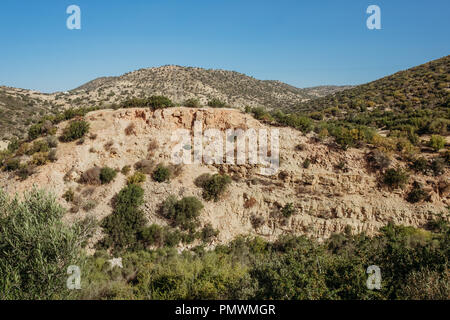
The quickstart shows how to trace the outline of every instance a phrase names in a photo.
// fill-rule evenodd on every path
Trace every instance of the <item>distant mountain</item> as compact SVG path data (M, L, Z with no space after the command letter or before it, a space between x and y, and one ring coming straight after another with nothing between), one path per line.
M234 71L217 70L176 66L171 66L143 69L116 77L102 77L89 82L71 91L71 94L78 94L82 96L97 96L102 98L118 96L119 97L145 96L157 94L167 96L179 104L190 98L195 98L206 104L210 99L217 98L235 107L254 106L264 106L268 108L290 107L303 101L320 97L348 88L336 86L325 86L302 89L297 88L279 81L265 80L259 80Z
M6 138L15 135L23 138L28 126L39 119L45 114L55 112L72 107L95 106L106 106L116 104L133 97L142 97L154 95L165 95L180 105L188 99L195 98L205 105L212 99L219 99L234 107L257 106L263 106L269 109L280 108L289 108L302 102L324 96L348 88L336 86L325 86L302 89L297 88L279 81L262 81L234 71L216 70L189 67L171 66L164 66L156 68L143 69L125 74L117 77L102 77L91 81L71 91L48 94L28 90L5 87L0 87L0 138Z

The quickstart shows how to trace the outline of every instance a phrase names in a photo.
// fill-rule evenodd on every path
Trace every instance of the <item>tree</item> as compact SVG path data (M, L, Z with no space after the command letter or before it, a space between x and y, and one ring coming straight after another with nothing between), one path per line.
M25 194L23 200L10 198L0 189L0 299L56 299L67 298L69 294L66 285L68 265L82 265L83 261L81 250L93 228L93 221L87 220L69 227L60 220L65 212L62 206L58 204L54 196L41 190L34 189Z

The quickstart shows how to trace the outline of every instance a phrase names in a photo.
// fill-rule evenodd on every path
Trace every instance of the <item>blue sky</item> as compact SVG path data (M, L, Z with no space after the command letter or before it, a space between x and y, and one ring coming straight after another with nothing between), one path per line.
M122 74L137 69L172 64L239 71L259 79L275 79L300 87L330 84L358 84L368 82L392 73L450 54L450 0L409 1L403 0L374 1L351 0L340 1L332 0L257 0L69 0L1 0L0 5L0 85L4 85L50 92L72 89L96 77ZM373 3L381 8L382 30L369 30L366 26L366 8ZM73 3L81 7L82 30L68 30L66 8Z

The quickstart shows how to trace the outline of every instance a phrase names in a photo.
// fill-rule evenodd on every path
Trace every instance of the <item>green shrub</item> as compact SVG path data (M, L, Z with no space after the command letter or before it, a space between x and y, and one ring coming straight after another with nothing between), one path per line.
M135 172L134 174L127 179L127 184L139 184L145 182L146 178L146 177L143 173L139 172Z
M172 107L174 106L173 102L168 98L164 96L150 96L152 97L142 99L138 98L133 98L122 103L121 106L123 108L150 108L154 110L159 109L165 108Z
M31 162L31 164L38 166L42 166L46 164L49 160L49 153L47 152L38 152L33 155Z
M387 170L386 171L383 177L383 182L388 186L392 188L402 188L407 182L409 178L408 174L404 171L401 169L396 169L392 168Z
M311 162L309 158L306 158L303 163L302 166L303 164L303 168L308 169L310 166Z
M165 235L164 229L158 225L154 224L153 224L148 227L144 227L139 234L139 240L143 242L146 245L153 245L160 246L164 243Z
M18 159L10 159L6 161L5 168L6 171L14 171L18 169L19 169L20 164L20 160Z
M202 181L203 195L204 199L208 201L212 200L217 201L219 200L221 195L226 191L227 187L231 182L231 178L227 175L215 174L211 176L205 176L204 181Z
M295 214L296 211L294 207L293 203L287 203L281 210L281 214L286 218L288 218L294 214Z
M67 201L65 202L69 202L69 203L74 201L75 195L74 191L72 189L68 189L63 195L62 197Z
M30 141L34 140L40 136L42 135L42 125L43 124L39 123L31 126L28 131L28 140Z
M200 108L201 106L201 104L199 100L197 99L191 98L193 99L189 99L184 102L184 106L190 108Z
M100 180L102 184L107 184L113 181L115 178L117 174L117 171L113 169L108 167L105 167L100 170Z
M108 216L102 221L102 225L107 235L103 242L104 245L119 250L135 245L137 242L137 238L139 233L145 225L144 212L139 208L143 203L144 190L139 185L131 184L123 188L116 197L114 203L114 209L112 214Z
M211 240L219 235L219 231L213 228L211 224L208 224L204 226L201 231L201 238L203 242L210 242Z
M161 164L157 166L152 175L152 178L156 181L161 183L162 182L167 181L170 179L171 173L168 167L166 167Z
M83 266L83 260L81 250L93 229L92 221L84 221L70 226L62 222L64 210L56 201L54 196L38 190L34 189L25 194L22 200L16 199L12 200L0 189L0 246L1 250L0 269L0 284L2 299L14 300L68 299L74 292L66 289L67 267L73 265Z
M431 148L433 148L436 152L445 147L445 138L441 136L437 135L432 135L428 144Z
M123 167L121 171L122 174L126 176L130 173L131 169L131 166L127 165Z
M426 199L428 197L428 193L422 188L421 184L415 181L413 184L413 187L407 196L407 201L411 203L416 203Z
M431 161L430 168L433 172L435 176L438 176L443 174L446 166L446 163L444 159L440 157L436 157Z
M208 106L214 108L223 108L227 107L227 104L219 99L215 98L209 101L208 102Z
M426 173L429 167L428 161L423 157L422 157L415 159L412 161L411 168L412 169L416 172Z
M65 128L60 139L64 142L69 142L74 141L81 138L85 136L86 132L87 134L89 130L89 123L83 120L77 120L71 122L68 127Z
M162 206L162 215L167 218L173 221L174 225L182 227L184 229L191 229L193 225L192 224L200 214L200 213L203 208L203 204L195 197L185 197L177 201L176 196L169 196L164 202Z

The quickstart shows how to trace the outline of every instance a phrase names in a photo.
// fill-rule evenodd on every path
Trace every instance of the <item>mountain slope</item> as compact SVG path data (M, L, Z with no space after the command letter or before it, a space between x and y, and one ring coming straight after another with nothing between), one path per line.
M302 103L289 110L302 113L315 112L320 112L327 117L342 119L356 123L374 126L379 128L396 129L406 125L416 127L419 132L447 134L449 130L450 106L450 55L427 63L360 86L339 92L334 95L320 98Z
M108 107L133 97L142 97L154 95L165 95L180 105L189 98L199 99L205 106L210 99L219 99L234 107L257 106L263 106L270 109L282 107L290 107L300 102L319 97L342 90L349 87L328 86L300 89L278 81L266 81L258 80L240 73L230 71L174 66L165 66L156 68L143 69L125 74L117 77L103 77L95 79L69 92L60 92L49 94L45 94L29 90L4 87L0 87L0 138L9 138L13 136L24 137L28 126L36 121L45 114L58 112L62 109L93 106Z
M205 105L209 100L216 98L236 107L243 107L247 105L254 106L260 105L269 108L275 108L294 105L302 101L323 96L349 87L325 86L304 89L300 89L278 81L264 80L259 80L234 71L217 70L176 66L165 66L156 68L143 69L116 77L102 77L89 82L71 91L71 94L83 94L95 95L102 98L118 96L123 97L158 95L164 95L179 103L191 98L199 99Z

